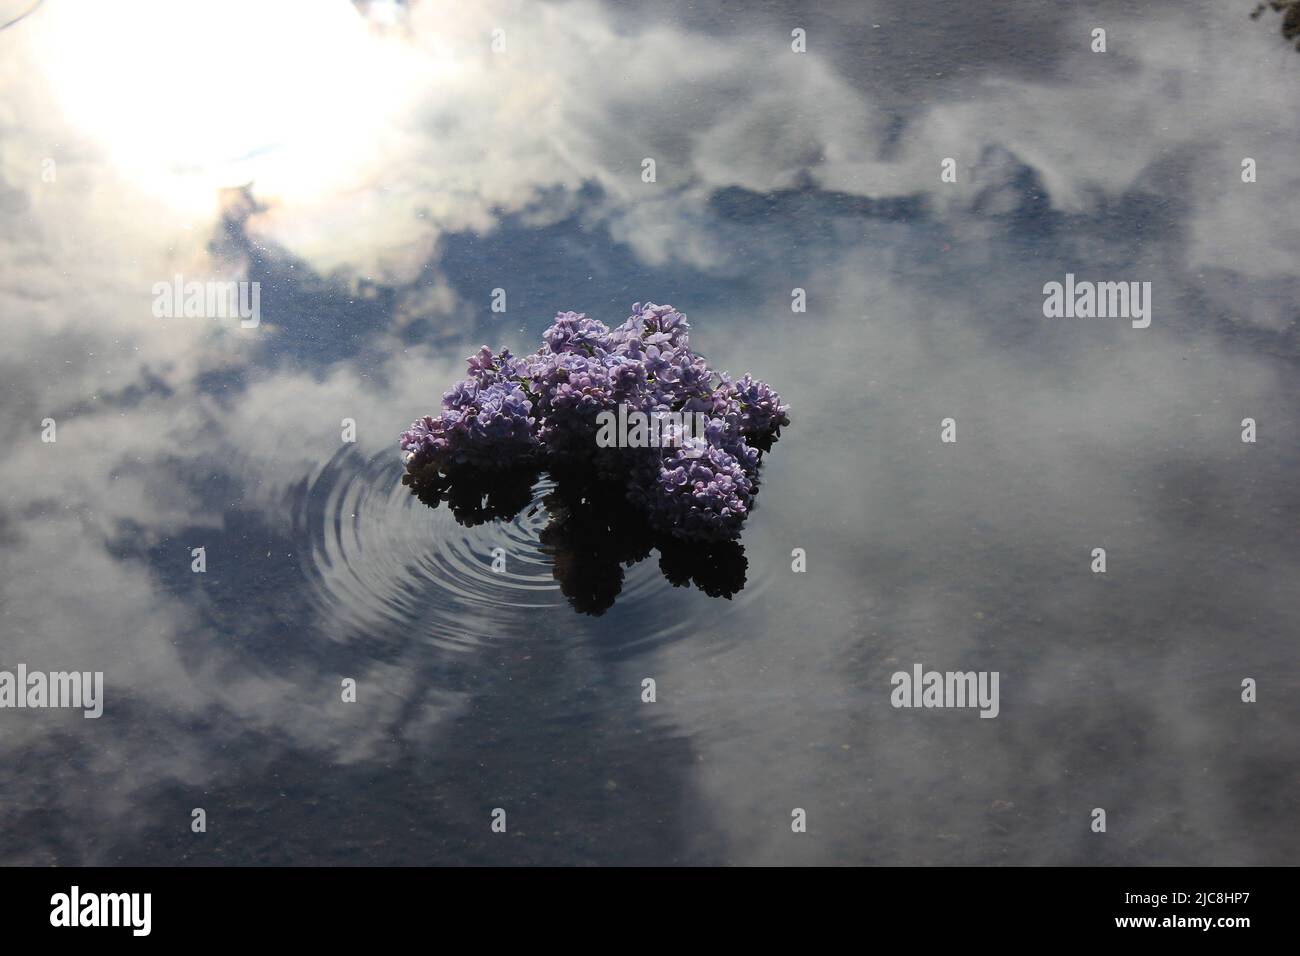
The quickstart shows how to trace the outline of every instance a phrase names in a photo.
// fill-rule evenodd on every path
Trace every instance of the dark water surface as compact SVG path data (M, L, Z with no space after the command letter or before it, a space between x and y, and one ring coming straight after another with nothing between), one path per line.
M50 2L0 37L0 669L104 671L104 713L0 708L0 864L901 863L1248 864L1293 862L1300 847L1300 494L1297 447L1300 58L1250 3L1065 4L921 2L741 4L484 3L329 5L272 14L257 3L151 8L135 18ZM717 367L767 380L791 403L793 423L767 457L740 564L699 573L744 576L741 589L681 582L686 555L622 565L567 525L544 476L512 518L465 525L402 486L396 435L438 403L479 344L530 352L557 310L581 310L614 326L645 300L673 303L691 318L693 346ZM890 676L913 667L1000 673L1000 714L893 708ZM1152 323L1043 317L1044 283L1081 280L1151 282ZM154 317L152 287L174 277L259 282L261 321ZM203 35L163 77L146 44ZM792 29L807 30L808 53L790 51ZM942 419L956 419L957 443L940 442ZM507 833L490 831L492 809L507 810ZM791 832L792 809L807 810L807 833ZM1095 27L1107 29L1107 53L1089 49ZM1258 702L1242 703L1242 679L1257 681Z

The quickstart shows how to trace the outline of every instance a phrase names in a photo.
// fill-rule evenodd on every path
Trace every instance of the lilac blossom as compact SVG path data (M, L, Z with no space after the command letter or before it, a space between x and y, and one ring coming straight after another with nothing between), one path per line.
M625 482L627 498L659 532L684 540L721 541L736 537L754 504L761 453L789 422L788 407L768 385L747 375L734 381L691 351L687 318L670 305L635 303L630 317L614 330L582 313L561 312L543 335L544 348L522 359L484 347L467 360L469 376L444 393L441 414L416 420L399 439L408 471L416 474L429 468L445 474L459 465L496 469L539 463L555 469L578 468ZM595 441L597 415L623 405L640 412L702 413L709 418L704 436L651 449L598 448Z

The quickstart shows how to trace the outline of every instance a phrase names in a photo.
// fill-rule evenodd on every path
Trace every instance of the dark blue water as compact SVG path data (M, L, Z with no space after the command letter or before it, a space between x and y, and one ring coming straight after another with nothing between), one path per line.
M158 5L133 19L50 2L0 36L0 669L103 671L105 713L0 708L0 862L8 864L717 864L1289 864L1300 849L1298 370L1300 54L1243 3L872 3L658 4L321 4L283 14L224 3L201 15ZM557 311L577 309L615 326L641 301L671 302L691 317L693 346L716 367L768 380L792 406L792 423L764 461L758 505L726 566L654 552L629 560L627 540L563 509L549 477L523 488L505 519L428 506L403 485L396 435L435 406L479 344L530 352ZM914 666L1000 673L1000 712L894 709L890 675ZM154 286L174 277L259 283L261 321L154 316ZM1081 280L1151 282L1151 320L1044 317L1045 283ZM165 44L190 37L183 70Z

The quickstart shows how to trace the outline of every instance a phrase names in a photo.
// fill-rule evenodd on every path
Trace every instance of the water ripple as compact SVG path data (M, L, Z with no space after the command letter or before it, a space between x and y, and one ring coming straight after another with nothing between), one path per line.
M368 461L353 449L341 451L310 480L295 509L295 529L309 544L299 553L326 620L344 636L359 630L417 636L449 649L464 650L502 633L502 626L519 620L519 611L563 606L564 600L538 541L548 516L541 502L548 483L538 481L533 500L510 521L494 521L471 527L460 525L448 508L429 508L401 484L402 466L391 454L381 454ZM493 571L494 558L504 558L504 571Z
M624 653L636 652L701 631L759 598L774 578L774 567L758 567L757 580L745 581L754 572L739 545L718 549L657 543L631 535L623 525L609 526L602 508L560 499L554 480L529 478L497 507L480 504L476 493L456 508L435 496L416 494L403 480L404 470L396 457L384 452L370 459L347 447L300 484L293 502L295 533L304 544L297 551L325 632L335 640L421 640L451 650L467 651L488 641L516 640L537 629L534 615L559 610L569 619L576 611L596 617L614 608Z

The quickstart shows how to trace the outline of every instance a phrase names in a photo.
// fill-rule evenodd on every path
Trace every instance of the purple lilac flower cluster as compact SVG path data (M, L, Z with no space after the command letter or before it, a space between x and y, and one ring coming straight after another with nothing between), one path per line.
M653 528L686 540L730 540L737 536L754 502L760 456L789 421L788 408L768 385L747 375L737 380L714 370L690 349L687 318L671 306L637 302L625 323L613 329L580 313L561 312L543 335L544 347L523 359L484 347L468 360L469 376L444 394L442 413L417 420L399 439L410 474L448 473L459 467L498 469L525 466L592 469L597 475L626 481L628 500L643 509ZM671 412L702 413L708 421L702 438L690 438L676 448L600 448L596 440L598 416L621 406L650 415Z

